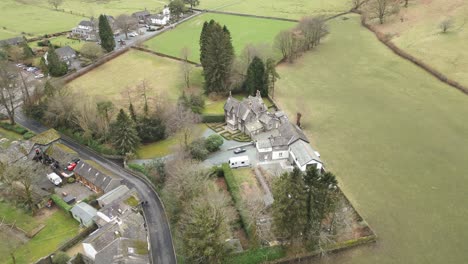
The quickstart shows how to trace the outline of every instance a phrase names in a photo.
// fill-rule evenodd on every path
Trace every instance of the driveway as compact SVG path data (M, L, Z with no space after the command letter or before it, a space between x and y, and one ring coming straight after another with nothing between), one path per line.
M76 151L82 159L88 159L93 160L114 174L124 179L126 185L130 188L135 187L138 192L140 197L143 201L147 201L147 205L143 206L143 210L148 230L149 241L151 249L150 254L153 264L159 263L170 264L177 263L168 221L163 205L157 193L145 182L117 164L101 156L97 153L85 147L66 137L62 137L62 143ZM20 107L16 112L16 119L17 123L37 133L45 132L48 128L38 122L23 115Z

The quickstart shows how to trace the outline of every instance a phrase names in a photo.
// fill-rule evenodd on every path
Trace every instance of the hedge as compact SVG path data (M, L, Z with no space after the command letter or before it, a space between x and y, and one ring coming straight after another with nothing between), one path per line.
M0 122L0 126L5 129L11 131L15 132L22 135L26 134L28 131L28 130L16 124L14 125L9 124L11 123Z
M67 212L69 212L72 208L72 206L66 203L62 198L55 194L53 194L52 193L51 198L58 207L59 207Z
M27 132L23 135L23 138L26 140L28 140L35 136L36 134L30 131L29 131Z
M205 123L223 123L225 120L224 115L213 115L203 114L201 115L202 119L202 122Z
M252 233L250 228L249 227L249 223L247 219L248 219L244 212L245 212L242 208L242 200L240 191L239 187L236 183L234 176L231 169L227 163L222 164L222 168L227 187L234 201L235 207L239 214L242 227L244 228L249 238L252 238Z

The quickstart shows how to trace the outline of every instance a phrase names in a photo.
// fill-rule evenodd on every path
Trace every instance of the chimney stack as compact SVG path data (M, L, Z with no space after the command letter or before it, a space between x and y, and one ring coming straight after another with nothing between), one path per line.
M301 127L301 120L302 114L298 112L297 111L296 120L296 124L300 129Z
M260 98L261 96L261 94L259 90L257 90L256 93L256 97Z

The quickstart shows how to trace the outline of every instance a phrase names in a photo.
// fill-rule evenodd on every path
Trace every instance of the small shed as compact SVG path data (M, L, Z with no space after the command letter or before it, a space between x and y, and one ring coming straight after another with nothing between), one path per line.
M82 202L73 207L70 211L73 217L82 225L86 227L87 227L91 226L94 222L93 220L94 218L97 214L97 210L91 206L86 203Z
M68 195L63 198L63 199L67 204L71 204L75 203L76 199L77 198L71 195Z

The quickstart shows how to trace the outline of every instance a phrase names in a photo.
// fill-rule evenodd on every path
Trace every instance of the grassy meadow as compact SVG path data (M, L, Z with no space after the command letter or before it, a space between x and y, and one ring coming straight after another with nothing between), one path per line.
M349 1L345 0L281 0L273 1L251 0L202 0L200 4L199 8L213 10L230 12L256 15L277 17L298 19L304 16L309 15L321 14L328 15L342 12L350 9Z
M149 40L144 43L149 49L162 53L174 56L179 57L182 49L186 46L190 51L189 59L196 62L199 62L200 53L199 42L201 30L204 22L213 19L222 25L226 25L231 33L232 41L236 54L240 53L246 44L250 43L259 44L265 44L270 48L277 33L285 29L293 27L295 23L274 20L242 17L239 16L205 13L194 18L178 26L174 29ZM279 58L281 54L277 53L275 57Z
M83 94L97 101L104 100L111 100L118 107L128 108L128 91L133 99L135 105L140 105L134 101L141 99L134 89L138 85L144 80L148 81L150 89L148 95L151 97L158 97L163 96L168 99L174 101L180 96L184 86L181 70L180 62L174 60L161 57L144 52L133 50L130 51L102 65L90 72L74 80L68 84L72 91L79 94ZM202 83L201 68L193 68L191 82L194 87L201 87Z
M2 0L0 3L0 10L2 10L2 14L0 17L0 39L4 39L18 36L25 32L29 36L34 36L65 31L70 30L78 24L83 18L79 16L66 13L53 11L52 9L30 4L23 4L22 2L13 0Z
M84 41L74 39L70 39L65 36L58 36L60 37L56 37L49 39L52 44L55 45L62 47L66 46L70 46L73 50L80 51L82 47L86 42ZM29 46L34 49L35 48L43 48L38 46L38 41L34 42L29 43Z
M292 65L284 64L277 68L281 77L277 84L276 99L291 118L300 110L303 115L302 123L314 145L321 154L327 168L338 175L340 185L353 204L379 236L378 243L329 256L322 263L358 264L423 263L465 263L468 256L464 244L468 231L466 199L468 162L468 97L457 90L442 83L411 63L396 56L375 38L373 34L360 25L359 16L348 16L349 20L337 19L330 21L330 34L317 49L306 54Z
M403 49L440 71L449 77L468 87L468 50L465 48L468 41L468 25L465 20L468 15L468 2L461 0L451 0L453 1L440 0L426 1L418 0L412 2L407 9L403 8L398 16L390 20L378 29L393 36L393 42ZM445 33L443 34L439 24L446 19L451 19L454 25ZM405 21L401 22L399 17L403 17Z

